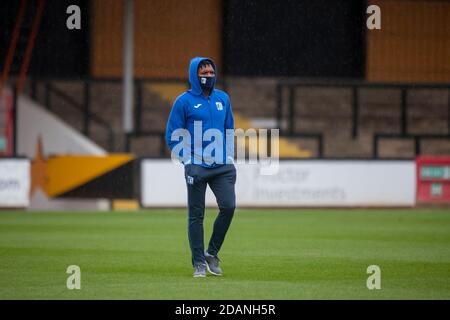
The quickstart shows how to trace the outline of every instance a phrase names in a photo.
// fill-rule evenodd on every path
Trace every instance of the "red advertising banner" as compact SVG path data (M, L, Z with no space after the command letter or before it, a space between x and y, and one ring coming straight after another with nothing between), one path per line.
M416 158L416 164L417 194L417 201L424 203L450 203L450 156L420 156Z

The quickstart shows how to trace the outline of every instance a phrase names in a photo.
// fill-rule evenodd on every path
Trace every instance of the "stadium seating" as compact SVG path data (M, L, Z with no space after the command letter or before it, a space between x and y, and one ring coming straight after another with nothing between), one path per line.
M310 133L317 132L323 134L323 156L328 158L341 157L370 158L373 153L373 134L378 133L399 133L401 129L400 116L400 90L389 88L361 88L358 94L360 106L359 110L357 135L352 137L352 92L350 88L328 87L300 87L295 89L295 102L294 133ZM226 84L226 90L230 94L236 118L236 126L245 129L249 127L258 127L262 122L276 127L276 92L277 78L228 78ZM449 91L442 89L413 89L408 92L407 132L411 134L448 134L448 107ZM166 122L174 97L185 88L185 83L162 83L144 82L141 95L141 109L139 129L143 132L164 132ZM122 128L122 93L120 81L98 80L90 83L90 111L111 125L114 135L114 147L112 151L122 151L124 147ZM296 137L280 140L280 156L299 158L318 155L318 144L313 138ZM158 157L163 152L166 157L168 153L160 136L143 134L132 138L130 144L130 150L138 156ZM414 141L410 139L387 139L379 141L379 156L383 158L403 158L414 157ZM83 112L68 105L67 100L50 93L52 111L79 130L83 131ZM51 86L64 92L81 106L85 103L83 81L61 80L51 82ZM428 154L450 154L450 140L438 140L428 139L421 142L421 149ZM90 120L88 135L101 146L108 149L108 137L104 126ZM47 105L45 83L39 80L36 89L36 97L43 105ZM281 127L286 126L284 118ZM282 150L292 150L288 153Z

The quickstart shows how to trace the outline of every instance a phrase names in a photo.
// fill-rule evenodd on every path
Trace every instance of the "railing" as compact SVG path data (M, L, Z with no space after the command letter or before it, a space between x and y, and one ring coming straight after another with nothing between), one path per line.
M378 145L380 139L403 139L401 140L414 139L414 148L416 156L421 154L421 141L428 139L439 139L443 140L446 139L450 139L450 135L428 134L397 134L375 133L373 141L373 158L379 158Z
M352 93L351 112L351 135L353 139L357 139L359 132L359 113L360 109L359 90L363 88L374 89L396 89L401 91L400 115L399 120L400 133L397 134L378 132L373 133L373 158L378 158L378 141L381 139L392 139L396 138L405 139L414 139L415 143L415 155L420 154L420 142L424 139L450 139L450 84L414 84L392 83L371 83L363 81L353 80L334 81L330 80L313 81L303 80L282 80L278 82L276 89L277 101L274 115L277 121L282 136L291 137L302 137L308 134L311 134L318 139L319 149L321 149L323 137L321 133L300 133L295 131L294 126L294 122L302 121L296 118L296 99L295 90L298 88L346 88L351 89ZM449 91L448 106L448 134L415 134L413 135L408 133L408 108L407 97L408 91L414 89L445 89ZM284 116L283 109L283 93L288 93L287 105L288 114ZM281 130L284 118L287 118L287 128ZM324 156L319 152L319 159Z
M298 80L290 79L278 81L276 88L276 95L275 118L282 137L301 138L311 138L317 140L317 158L324 158L323 150L324 136L322 132L299 132L295 130L294 123L303 120L296 117L296 90L304 88L346 88L351 90L351 113L349 117L351 121L351 137L355 139L359 136L360 114L360 89L395 89L400 90L400 102L399 133L373 132L373 158L379 158L378 146L380 139L414 139L414 154L421 154L421 141L428 139L450 139L450 84L408 84L386 83L371 83L359 80ZM414 89L444 89L449 91L448 108L448 134L409 134L408 129L408 92ZM96 83L121 83L121 78L97 79L82 79L84 87L83 92L83 103L79 103L72 97L54 86L48 81L44 79L45 87L45 105L51 109L52 105L51 96L55 95L63 99L72 107L80 112L83 120L82 131L89 136L90 121L94 122L108 131L108 147L110 151L114 150L114 136L111 124L90 111L91 84ZM129 133L117 132L123 134L125 143L124 148L126 152L131 150L131 141L136 138L147 137L158 137L161 142L159 156L163 157L167 155L164 138L166 132L158 130L142 130L143 96L144 84L158 82L187 83L186 79L144 79L135 79L134 122L134 131ZM36 78L31 85L32 96L36 97ZM223 89L227 90L227 82L225 78L219 84ZM286 105L287 112L283 112ZM282 125L286 119L286 126ZM287 93L287 99L283 98Z
M90 136L90 125L91 121L104 128L108 134L108 150L111 151L115 150L115 145L114 132L110 123L95 114L91 112L91 88L92 84L105 83L114 83L121 84L123 79L117 78L89 78L79 79L83 84L83 90L82 105L71 96L50 83L62 80L73 80L71 79L43 79L31 78L31 95L35 100L38 95L38 82L44 83L44 104L48 110L53 110L52 99L52 95L57 96L65 101L72 108L79 111L82 118L82 131L86 136ZM133 119L134 127L133 132L127 133L123 133L124 139L124 151L129 152L131 145L131 141L136 138L147 137L159 137L161 142L160 152L159 157L166 157L165 148L165 131L160 131L142 130L143 88L145 84L152 83L183 83L188 84L187 79L175 78L164 79L162 78L135 78L134 83L135 92L134 99L134 110ZM226 91L226 82L219 80L217 84Z
M81 104L68 94L52 85L50 82L46 82L44 91L45 101L44 103L46 108L51 111L53 109L52 102L52 95L59 97L67 103L67 105L80 112L83 117L83 127L81 131L87 136L89 136L90 121L95 123L106 130L108 136L107 145L108 150L114 150L114 134L111 125L106 121L94 114L90 110L90 81L85 81L83 85L83 103ZM34 82L32 86L32 97L36 99L36 86Z
M143 94L143 86L148 83L159 83L163 82L168 83L184 83L188 86L188 81L185 79L176 78L166 79L162 79L154 78L150 79L146 78L142 78L140 79L135 79L135 87L134 116L134 128L133 132L125 134L125 149L128 153L131 148L131 140L135 138L148 137L158 137L160 140L160 152L159 156L162 157L166 156L165 137L165 131L147 130L142 130L142 116ZM223 90L227 91L227 86L226 81L218 80L217 83Z

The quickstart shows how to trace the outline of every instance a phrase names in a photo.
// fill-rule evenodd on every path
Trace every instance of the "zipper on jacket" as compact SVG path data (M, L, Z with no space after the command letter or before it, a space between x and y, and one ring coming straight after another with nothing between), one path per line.
M210 126L212 129L213 125L213 119L211 106L210 101L211 93L207 98L208 103L208 107L210 116Z

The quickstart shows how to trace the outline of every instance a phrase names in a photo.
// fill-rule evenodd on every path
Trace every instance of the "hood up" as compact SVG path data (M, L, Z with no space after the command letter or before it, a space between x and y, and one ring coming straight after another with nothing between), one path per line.
M195 95L200 95L203 91L200 85L200 83L198 77L198 67L201 61L207 60L211 61L211 63L216 74L216 67L214 62L212 59L205 57L196 57L192 59L191 60L189 70L189 81L191 85L191 89L188 91ZM214 90L215 84L216 83L213 83L212 90ZM217 75L216 78L217 80Z

